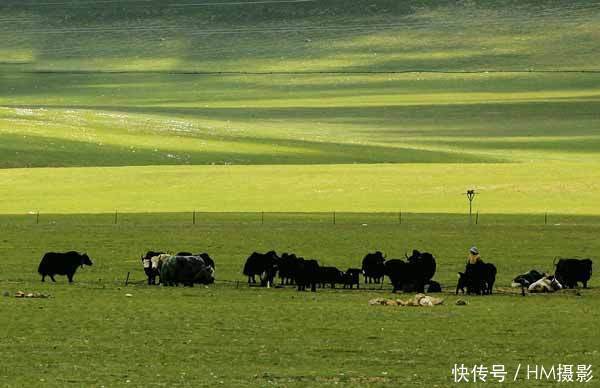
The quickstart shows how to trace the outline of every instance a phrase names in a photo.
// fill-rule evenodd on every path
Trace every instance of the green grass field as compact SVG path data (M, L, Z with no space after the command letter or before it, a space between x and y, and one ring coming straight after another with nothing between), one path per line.
M453 364L505 364L513 374L518 364L599 364L598 313L599 297L594 276L588 291L522 297L507 287L514 275L535 268L551 272L555 256L597 257L599 249L600 199L600 7L596 1L440 1L352 0L260 1L125 0L87 1L4 0L0 10L0 291L45 291L53 296L42 301L0 297L0 386L8 386L402 386L451 387ZM368 307L370 297L391 296L388 283L382 290L298 292L291 289L248 289L240 272L245 258L254 250L292 251L343 268L358 265L364 253L378 249L398 258L413 247L430 250L438 259L437 279L444 285L445 306L428 309ZM138 256L148 249L205 250L217 260L217 283L208 288L151 288L144 285ZM475 243L498 268L498 296L467 298L469 306L454 306L456 273L463 268L466 250ZM35 269L44 251L87 250L96 264L78 273L75 285L40 283ZM465 189L479 190L474 206L481 222L469 226ZM523 374L513 386L567 385L523 380ZM133 285L123 286L127 271L132 273Z
M534 267L550 271L554 255L594 255L598 250L598 223L553 226L534 225L528 217L509 217L496 224L469 226L462 217L440 215L425 220L413 216L400 226L384 218L370 219L367 227L359 223L364 217L341 216L336 226L308 214L299 220L282 215L263 224L254 220L221 219L215 216L194 226L181 215L122 215L122 224L112 225L109 216L43 216L39 225L18 217L2 217L2 287L11 291L30 290L49 292L53 297L46 300L2 298L4 337L1 345L5 363L0 375L8 385L93 386L136 385L211 385L240 386L253 385L306 386L339 384L354 386L450 386L453 363L505 364L514 374L517 364L598 364L598 292L594 282L578 296L571 292L523 297L507 288L513 275ZM427 248L438 257L437 278L445 287L445 306L428 309L398 308L366 305L369 298L391 296L389 283L381 290L320 290L315 294L286 289L248 289L240 272L246 256L254 249L266 250L272 247L299 253L342 268L359 265L363 251L380 249L397 258L413 247ZM154 246L173 250L201 248L211 252L217 263L217 284L208 287L166 289L144 286L138 255ZM463 251L475 241L499 269L496 297L468 297L469 306L454 306L456 273L464 264ZM96 263L77 274L76 284L68 285L63 278L56 284L41 284L35 271L39 256L48 248L86 250ZM553 386L547 382L526 381L523 374L515 386ZM123 287L127 271L135 284ZM544 341L553 343L547 350L537 351Z

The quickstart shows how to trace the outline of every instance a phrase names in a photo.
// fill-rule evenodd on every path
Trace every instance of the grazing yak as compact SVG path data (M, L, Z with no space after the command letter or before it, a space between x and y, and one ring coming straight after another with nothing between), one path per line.
M159 285L160 283L160 267L162 264L162 260L159 260L159 256L165 254L163 252L148 251L145 255L141 257L142 264L146 275L148 280L148 285L155 285L157 275L159 278Z
M355 284L357 288L359 288L360 282L360 275L362 272L362 270L357 268L350 268L346 270L346 271L343 275L343 287L352 289Z
M261 286L273 285L273 280L278 270L279 257L277 255L275 251L270 251L265 254L261 253L253 252L247 259L243 269L243 274L248 277L248 283L256 283L255 276L259 274L261 281Z
M555 275L559 282L566 287L574 289L579 281L583 284L583 288L587 288L587 284L591 277L592 273L592 259L566 259L560 258L558 262L554 261L555 268Z
M527 273L519 275L513 279L511 286L514 287L528 287L532 284L543 278L545 274L533 269Z
M466 287L466 292L469 294L484 295L492 294L497 272L496 267L490 263L485 263L482 261L478 261L473 264L467 264L466 267L465 272L459 272L459 278L456 290L457 295L460 289L464 293Z
M557 280L555 276L546 276L539 279L533 283L529 285L527 289L531 293L539 293L554 292L559 290L563 288L559 281Z
M163 285L168 286L177 286L180 282L185 286L193 287L195 283L204 284L212 284L214 281L214 272L213 268L207 265L201 257L197 256L172 256L168 255L162 264L160 272L160 278Z
M318 270L318 282L324 289L326 284L329 284L331 288L335 288L335 284L342 284L344 281L344 273L335 267L325 266L321 266Z
M46 276L49 276L53 282L55 282L54 275L66 275L70 284L73 282L73 277L78 267L82 267L85 265L92 266L92 262L86 253L82 254L74 251L70 251L65 253L61 253L49 252L44 255L38 267L38 272L42 277L42 282L44 282Z
M315 260L309 260L299 259L297 269L295 275L295 281L297 285L297 291L305 291L306 287L310 287L311 292L316 292L316 287L319 280L319 263Z
M283 253L280 258L278 266L279 276L281 281L281 285L288 284L294 284L295 275L298 265L298 257L294 254Z
M382 281L385 274L385 257L379 250L374 253L369 253L363 258L362 265L362 269L365 279L365 283L371 283L372 281L375 283L379 283Z
M430 292L441 292L441 287L438 283L431 280L435 273L436 269L436 261L432 254L425 252L422 253L415 249L411 256L405 255L408 262L398 259L392 259L385 262L385 274L389 277L393 287L393 292L400 290L407 292L419 292L421 293L425 291L425 286L429 285Z

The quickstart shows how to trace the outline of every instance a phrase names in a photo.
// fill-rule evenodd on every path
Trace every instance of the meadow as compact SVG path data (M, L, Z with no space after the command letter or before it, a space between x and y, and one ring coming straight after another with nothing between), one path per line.
M552 272L555 256L597 257L600 246L600 71L599 67L600 9L596 1L432 1L346 0L186 1L139 0L1 1L0 10L0 292L37 291L50 293L50 299L0 298L0 386L313 386L317 385L451 387L453 364L506 364L511 381L518 364L599 364L597 279L593 276L590 289L524 297L508 287L513 276L534 268ZM366 251L381 250L395 258L414 248L431 251L439 261L435 279L443 284L445 305L429 309L391 308L366 304L372 297L392 297L390 284L361 290L319 290L317 294L247 287L240 272L245 258L253 251L291 251L343 269L358 265ZM209 287L175 288L145 286L139 256L149 249L208 251L217 261L217 282ZM490 297L455 296L456 273L463 268L467 249L474 244L498 267L497 295ZM95 264L78 272L75 285L41 283L35 269L44 251L88 251ZM480 223L469 223L465 189L478 190L474 205ZM523 373L511 386L559 386L553 382L525 380ZM470 304L455 306L459 297ZM123 285L129 271L132 283Z
M97 215L59 215L40 217L40 224L15 216L2 218L2 291L32 290L50 293L51 299L2 298L2 367L0 375L6 386L142 386L268 386L346 385L351 386L451 386L453 364L505 364L511 381L518 364L597 364L599 359L597 328L599 295L593 279L591 289L550 295L519 296L518 290L508 288L513 275L534 268L551 271L555 255L594 255L598 250L598 223L571 219L572 225L541 225L524 216L505 217L492 224L469 225L464 216L438 215L423 219L413 215L400 225L382 217L359 223L365 216L342 215L334 225L315 215L297 219L283 215L262 224L248 216L226 219L215 217L193 226L183 215L126 214L116 226L109 217ZM444 286L445 305L429 309L371 306L366 303L373 297L392 297L390 284L358 290L320 290L316 293L298 293L294 288L248 288L241 273L244 260L252 250L292 251L341 268L359 265L363 252L379 249L396 258L415 247L431 250L439 260L436 278ZM209 287L171 288L146 286L138 255L157 246L172 250L200 248L211 253L217 264L217 282ZM498 266L497 294L490 297L454 296L456 273L464 267L464 251L476 241L486 258ZM87 251L95 265L79 271L72 286L61 276L56 284L41 283L35 272L39 257L49 248ZM548 382L527 380L522 373L514 386L554 386ZM453 305L459 297L468 300L468 306ZM125 286L126 273L131 271L130 284Z

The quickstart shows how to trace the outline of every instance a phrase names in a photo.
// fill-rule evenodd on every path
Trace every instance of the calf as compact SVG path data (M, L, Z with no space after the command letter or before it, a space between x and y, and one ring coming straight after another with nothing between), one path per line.
M72 284L74 275L78 267L82 267L85 265L91 266L92 262L87 254L80 254L74 251L70 251L65 253L61 253L49 252L44 255L38 267L38 272L42 277L42 282L44 282L46 276L49 276L53 282L55 282L54 275L66 275L70 284L71 282Z
M339 284L343 283L343 279L344 273L335 267L328 267L324 266L319 268L318 277L319 277L318 281L323 289L327 283L331 288L335 288L335 284Z
M343 287L352 289L355 284L358 290L360 283L360 274L362 273L361 269L355 268L349 268L343 275Z
M432 280L426 285L425 290L425 292L428 293L438 293L442 292L442 288L440 284L440 283L437 282Z
M533 283L528 287L528 291L532 293L539 293L554 292L562 289L562 286L555 276L546 276L548 277L543 277L539 279Z

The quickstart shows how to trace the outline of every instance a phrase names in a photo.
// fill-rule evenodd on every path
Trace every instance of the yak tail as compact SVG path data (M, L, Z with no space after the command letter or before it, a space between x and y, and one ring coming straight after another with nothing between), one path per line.
M561 259L559 257L555 257L553 261L553 266L556 266L557 264L557 260Z

